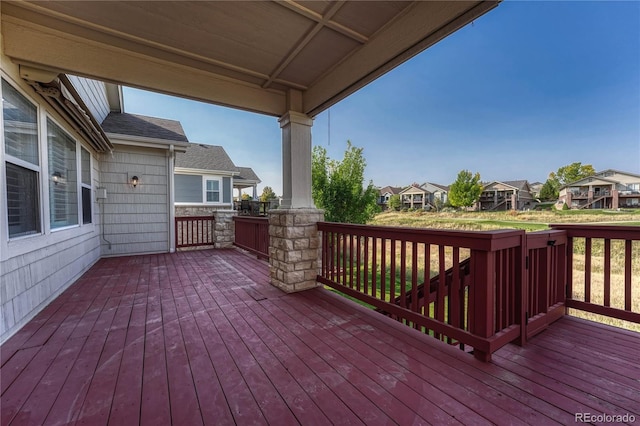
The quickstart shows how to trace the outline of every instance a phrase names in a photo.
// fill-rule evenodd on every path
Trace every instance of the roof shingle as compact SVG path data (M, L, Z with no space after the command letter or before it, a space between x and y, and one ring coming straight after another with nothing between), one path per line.
M112 133L133 136L183 142L189 142L179 121L139 115L126 113L117 113L111 112L102 123L103 130L107 133Z

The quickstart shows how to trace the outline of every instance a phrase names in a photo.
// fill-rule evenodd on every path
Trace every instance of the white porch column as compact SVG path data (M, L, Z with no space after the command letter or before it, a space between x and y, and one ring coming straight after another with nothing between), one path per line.
M257 200L258 199L257 190L257 185L254 185L253 188L253 194L252 196L253 200Z
M295 111L301 109L301 94L293 91L289 94L290 110L279 119L282 130L283 172L283 196L281 206L277 209L269 211L269 226L270 244L269 255L271 284L287 292L296 292L317 286L316 278L320 267L320 239L316 223L322 221L324 216L323 211L315 208L312 197L311 164L312 160L311 135L312 119L306 115Z
M283 156L283 187L282 208L315 208L312 197L311 188L311 128L313 120L304 114L293 111L289 111L279 119L283 140L282 148Z

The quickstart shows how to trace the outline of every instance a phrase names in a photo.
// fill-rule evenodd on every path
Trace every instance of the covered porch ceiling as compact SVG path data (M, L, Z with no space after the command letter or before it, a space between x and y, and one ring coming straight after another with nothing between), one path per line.
M103 1L2 1L2 38L4 53L22 66L78 75L236 108L277 116L291 110L314 116L493 8L499 2L463 1L438 2L424 1L285 1L226 2L206 1Z

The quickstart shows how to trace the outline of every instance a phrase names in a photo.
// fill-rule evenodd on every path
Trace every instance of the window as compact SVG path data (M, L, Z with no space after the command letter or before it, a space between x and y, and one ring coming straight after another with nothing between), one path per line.
M205 196L206 202L220 202L220 182L217 180L206 180L206 185Z
M6 185L9 238L39 233L41 232L39 193L39 176L40 172L38 144L37 115L37 108L2 78L2 97L6 162Z
M49 187L50 223L52 229L78 224L78 176L75 141L51 120L47 118L47 131L49 172L50 176Z
M83 224L87 224L92 223L92 213L91 180L91 157L89 152L85 149L81 147L81 162L80 166L81 170L81 188L82 214Z
M202 203L203 198L202 191L202 177L195 175L185 175L175 174L175 202L190 203Z

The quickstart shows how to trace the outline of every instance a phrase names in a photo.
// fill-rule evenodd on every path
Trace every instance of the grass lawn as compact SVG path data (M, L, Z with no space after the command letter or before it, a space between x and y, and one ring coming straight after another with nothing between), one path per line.
M629 226L640 226L640 210L634 210L614 211L610 210L580 210L558 211L531 211L521 212L517 211L499 212L469 212L441 213L417 211L413 212L386 212L378 214L368 225L412 227L479 231L501 229L523 229L528 232L549 229L548 225L558 223L586 223L617 224Z

